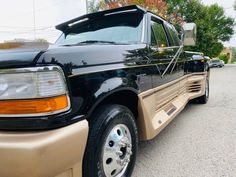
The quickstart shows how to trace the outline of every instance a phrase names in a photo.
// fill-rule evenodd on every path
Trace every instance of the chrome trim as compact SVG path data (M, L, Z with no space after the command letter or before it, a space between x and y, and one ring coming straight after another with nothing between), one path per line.
M56 111L53 111L45 113L26 114L0 114L0 117L28 117L45 116L52 115L68 111L71 107L71 103L70 101L68 88L66 80L65 75L61 67L57 66L41 66L39 67L29 67L25 68L7 69L0 69L0 74L11 74L24 73L41 72L56 71L60 73L64 82L65 88L65 93L61 94L57 95L59 94L52 95L45 97L27 98L28 99L21 98L23 99L15 99L18 100L26 100L39 99L43 99L56 97L66 95L67 99L68 105L65 109ZM5 100L0 100L1 101L14 101L14 99L3 99Z
M175 59L176 61L176 63L179 58L181 52L184 46L182 45L178 47L180 48L178 50L171 61L170 62L165 71L163 72L162 77L164 76L170 67L171 65L174 61ZM171 73L173 71L172 69ZM175 65L174 66L175 68Z
M205 54L201 52L186 51L185 51L185 53L190 54L203 55Z
M171 74L172 74L175 68L181 54L183 47L183 46L182 44L182 49L179 51L178 49L179 52L176 57L176 60L173 67L172 66Z
M163 47L163 49L178 49L182 46L169 46L167 47Z
M86 19L82 19L72 23L68 24L69 27L71 27L78 24L83 22L89 20L89 18L84 18Z
M109 13L105 14L104 15L104 16L108 16L118 14L131 12L135 12L139 10L137 9L132 9L130 10L126 10L114 12Z
M145 32L147 20L146 18L147 18L145 14L143 16L142 24L143 22L142 27L142 31L141 42L144 43L145 43Z
M88 71L87 68L81 68L75 69L73 70L73 74L68 76L68 77L72 77L80 75L84 75L88 74L101 72L115 70L115 69L119 69L136 68L148 66L154 66L157 64L151 64L135 65L127 65L124 63L120 63L122 64L115 64L111 66L109 65L108 67L107 65L103 66L94 66L88 67L91 69L89 73Z
M41 66L39 67L32 67L22 68L6 69L0 69L0 74L9 74L22 73L37 72L53 71L56 71L61 72L61 73L64 77L64 73L62 69L58 66Z

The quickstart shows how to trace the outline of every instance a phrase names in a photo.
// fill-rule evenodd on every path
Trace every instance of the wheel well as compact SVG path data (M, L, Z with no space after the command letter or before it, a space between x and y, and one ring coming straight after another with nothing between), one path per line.
M132 91L128 91L124 90L126 91L119 91L112 94L107 97L99 103L95 110L95 112L98 107L108 104L119 104L127 107L133 114L136 119L138 116L138 97L136 93Z

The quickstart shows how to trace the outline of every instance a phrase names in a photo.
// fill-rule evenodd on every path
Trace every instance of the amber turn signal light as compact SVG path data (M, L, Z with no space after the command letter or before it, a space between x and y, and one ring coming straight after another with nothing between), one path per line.
M54 112L58 112L67 109L69 106L68 99L66 95L61 95L63 96L59 96L51 98L34 99L24 100L8 100L0 101L0 115L17 115L22 114L20 115L35 114L45 114Z

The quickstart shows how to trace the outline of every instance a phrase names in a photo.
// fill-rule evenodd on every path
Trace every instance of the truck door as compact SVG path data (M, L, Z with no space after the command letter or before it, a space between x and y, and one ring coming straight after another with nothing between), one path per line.
M162 20L154 17L151 17L151 30L150 28L151 33L150 56L152 63L156 65L156 72L154 76L153 77L153 87L157 87L164 84L169 82L175 79L174 75L175 71L176 63L175 64L176 52L179 47L173 46L171 44L168 38L169 38L168 35L167 30Z
M181 46L181 42L179 38L178 32L176 30L174 26L166 22L165 21L164 25L168 35L169 43L173 50L176 56L176 57L173 62L174 64L171 71L172 77L172 79L176 79L182 77L184 74L185 54L184 56L183 46Z
M183 75L183 70L182 72L181 64L179 64L179 60L182 51L182 47L175 40L171 37L167 27L166 28L165 22L161 19L155 18L151 18L151 25L150 34L151 34L150 52L149 54L152 62L156 67L156 71L153 77L153 83L155 98L155 110L157 111L166 107L171 110L176 109L170 102L179 95L180 87L179 82L175 82L175 83L167 86L166 84L177 79ZM165 85L167 87L159 87Z

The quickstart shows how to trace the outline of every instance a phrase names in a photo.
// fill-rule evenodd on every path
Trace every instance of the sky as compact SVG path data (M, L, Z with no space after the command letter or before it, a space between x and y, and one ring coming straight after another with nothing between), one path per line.
M34 39L34 37L47 39L50 42L54 42L62 32L55 30L55 25L56 25L79 16L86 13L86 5L85 0L0 0L0 42L8 40L12 40L16 38ZM33 11L34 13L33 7L35 7L35 19ZM34 36L34 25L36 34ZM35 20L35 26L34 23L34 18ZM33 5L35 1L35 6Z
M46 39L50 42L55 42L55 41L61 33L56 30L54 26L61 23L84 14L86 13L86 4L85 0L0 0L0 38L0 42L8 40L12 40L16 38L25 38L27 39L42 38ZM203 3L207 5L217 3L225 8L226 14L231 17L236 18L236 12L233 8L234 0L202 0ZM224 45L228 46L236 46L236 33L231 40ZM35 27L35 34L34 31L34 25ZM35 14L34 11L34 6L35 8Z
M231 17L235 19L236 21L236 12L233 7L233 5L235 1L236 0L202 0L203 3L207 5L210 5L216 3L223 7L224 7L226 15ZM236 26L235 29L235 35L232 37L230 41L225 43L225 46L232 47L236 47Z

